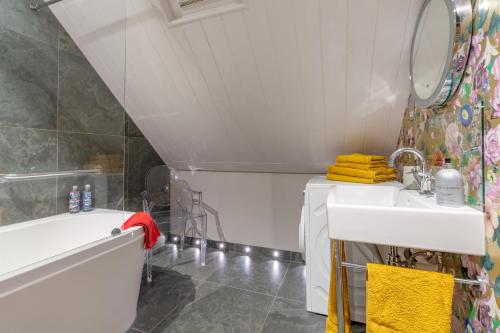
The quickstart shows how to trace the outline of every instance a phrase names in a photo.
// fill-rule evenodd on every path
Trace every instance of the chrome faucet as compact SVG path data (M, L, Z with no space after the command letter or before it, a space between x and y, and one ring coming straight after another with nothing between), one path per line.
M412 172L420 188L420 194L427 195L433 194L432 189L432 181L433 177L430 171L429 166L422 152L414 148L406 147L397 149L394 153L392 153L389 159L389 166L394 167L396 158L404 153L411 153L421 162L422 166L422 172L418 172L416 169Z

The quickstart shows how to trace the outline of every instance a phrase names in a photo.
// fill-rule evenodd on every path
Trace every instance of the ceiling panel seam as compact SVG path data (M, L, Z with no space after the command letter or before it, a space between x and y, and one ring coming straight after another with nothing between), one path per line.
M374 32L370 61L369 91L369 95L368 102L364 110L364 117L362 134L363 136L362 152L366 152L366 142L367 120L368 116L371 110L369 109L373 107L373 81L374 70L373 66L374 62L379 25L379 20L381 4L380 5L381 0L377 0L377 8L375 20Z

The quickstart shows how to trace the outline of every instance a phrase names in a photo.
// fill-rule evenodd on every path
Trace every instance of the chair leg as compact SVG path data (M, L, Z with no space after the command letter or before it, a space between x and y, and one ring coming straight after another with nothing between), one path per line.
M201 265L204 266L206 265L206 255L207 235L207 215L203 215L201 223L202 223L201 247L201 251L200 255Z
M152 258L153 252L152 254L152 249L147 249L145 255L146 253L146 270L147 282L150 283L152 282Z
M179 251L182 252L184 248L185 241L185 237L187 224L187 219L184 217L182 217L181 228L180 243L180 247Z

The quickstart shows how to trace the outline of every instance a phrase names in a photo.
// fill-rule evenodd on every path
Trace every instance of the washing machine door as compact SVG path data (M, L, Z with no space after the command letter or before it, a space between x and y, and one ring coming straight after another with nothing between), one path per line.
M301 217L299 227L299 250L302 256L303 261L305 262L306 258L305 248L305 217L304 206L302 206L301 213Z

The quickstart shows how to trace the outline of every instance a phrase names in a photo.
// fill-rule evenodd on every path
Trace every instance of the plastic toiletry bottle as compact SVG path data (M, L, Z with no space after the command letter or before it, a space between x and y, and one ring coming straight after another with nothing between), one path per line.
M80 210L80 191L79 193L78 188L75 184L72 188L72 190L69 195L69 213L78 213Z
M93 205L92 204L93 198L91 190L90 184L86 184L84 190L82 194L82 210L85 212L91 211L93 209Z
M463 177L458 170L453 169L449 158L446 158L444 168L436 173L436 196L437 204L442 206L455 207L460 207L464 206L464 181Z

